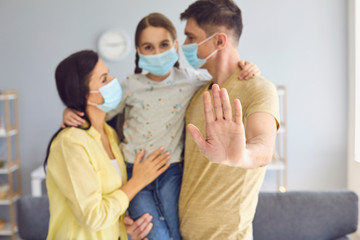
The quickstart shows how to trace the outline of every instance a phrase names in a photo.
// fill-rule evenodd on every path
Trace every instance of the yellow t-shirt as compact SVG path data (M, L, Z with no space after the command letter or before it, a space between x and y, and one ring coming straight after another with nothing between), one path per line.
M244 240L252 238L252 223L258 199L258 193L263 181L266 169L265 167L250 170L211 163L200 152L190 133L186 131L184 172L179 202L179 213L181 234L184 240L217 240L221 239L231 240L239 239ZM271 114L279 123L279 101L275 86L269 81L261 77L255 77L247 81L239 81L237 78L240 68L224 83L219 87L227 89L232 104L234 99L239 98L242 105L244 126L249 115L256 112L265 112ZM210 81L195 94L186 112L186 124L191 123L198 127L201 132L205 137L205 122L202 97L204 92L209 90Z
M50 206L50 215L49 230L47 238L52 240L57 239L62 240L73 239L80 240L103 239L108 240L121 238L121 240L126 240L127 236L123 220L125 211L127 210L129 203L128 197L123 191L119 189L127 180L126 168L124 162L123 157L118 147L119 142L115 131L105 123L105 130L108 136L112 151L116 158L121 171L121 178L113 166L101 142L101 135L92 127L88 130L84 130L77 128L67 128L61 131L51 144L50 152L47 165L46 183Z

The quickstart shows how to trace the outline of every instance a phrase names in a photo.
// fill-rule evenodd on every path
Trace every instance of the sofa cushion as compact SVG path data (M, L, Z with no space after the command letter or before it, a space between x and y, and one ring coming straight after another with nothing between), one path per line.
M279 193L267 192L261 192L259 196L259 200L253 224L254 230L254 240L291 240L329 240L344 237L348 234L356 231L358 219L358 198L355 193L347 190L340 191L331 191L325 192L307 191Z

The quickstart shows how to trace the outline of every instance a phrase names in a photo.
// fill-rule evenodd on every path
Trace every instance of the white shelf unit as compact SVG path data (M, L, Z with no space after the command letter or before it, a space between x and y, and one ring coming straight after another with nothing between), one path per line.
M280 116L280 125L277 133L275 149L272 162L268 165L267 170L270 171L276 171L276 182L277 190L281 192L287 191L287 92L285 86L277 86L277 91L279 96Z
M17 227L13 228L12 227L10 223L6 223L4 229L3 228L0 232L0 236L9 236L13 235L13 232L17 233L16 232L18 231Z
M4 165L0 169L0 176L8 175L6 184L9 186L6 198L0 200L0 208L9 207L9 219L6 223L4 228L0 230L0 236L9 236L13 240L17 239L17 232L18 230L15 215L15 203L21 196L21 178L20 155L18 123L18 99L16 91L12 90L13 91L5 91L4 93L0 93L0 103L2 108L0 108L0 122L1 120L0 129L0 155L5 157L0 158Z
M9 205L13 202L15 202L20 198L20 194L18 193L16 193L16 194L12 196L12 198L9 197L5 199L0 200L0 205Z

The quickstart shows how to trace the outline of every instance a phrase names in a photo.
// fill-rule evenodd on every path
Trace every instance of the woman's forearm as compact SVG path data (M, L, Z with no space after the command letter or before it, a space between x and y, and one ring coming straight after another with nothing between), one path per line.
M130 202L140 190L145 187L143 183L142 185L141 181L138 181L136 178L133 177L129 179L120 189L128 196L129 200Z

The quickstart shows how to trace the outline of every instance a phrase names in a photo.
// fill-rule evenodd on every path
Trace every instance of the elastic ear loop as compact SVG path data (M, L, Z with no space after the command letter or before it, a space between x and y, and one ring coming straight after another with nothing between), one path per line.
M207 41L213 37L217 34L219 33L217 32L213 34L199 43L198 42L198 46L202 44Z
M207 41L213 37L217 34L219 33L217 32L213 34L206 39L199 43L198 42L198 46L202 44ZM202 60L206 60L205 61L215 54L217 53L218 49L217 49L208 56L204 59Z
M100 93L100 91L98 90L91 90L93 91L89 91L89 93ZM97 106L99 105L91 102L88 102L89 105Z
M217 49L207 57L203 60L207 60L208 59L216 53L217 53L218 49Z

